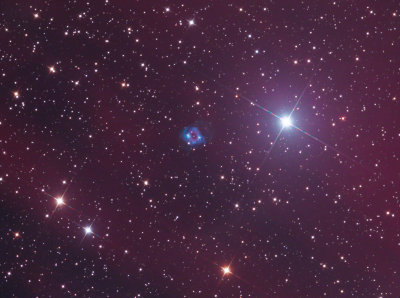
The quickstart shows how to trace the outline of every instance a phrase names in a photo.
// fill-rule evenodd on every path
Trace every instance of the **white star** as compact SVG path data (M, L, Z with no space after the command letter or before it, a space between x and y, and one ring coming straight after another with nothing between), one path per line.
M222 268L223 274L223 275L230 274L232 273L229 266L224 267Z
M85 234L92 234L93 232L91 226L88 226L84 228L85 232Z
M58 197L56 198L57 206L65 204L64 203L63 198L62 197Z
M284 128L292 126L292 123L290 117L282 117L284 118L280 118L282 125Z
M195 25L195 23L193 19L188 21L190 27L191 26Z

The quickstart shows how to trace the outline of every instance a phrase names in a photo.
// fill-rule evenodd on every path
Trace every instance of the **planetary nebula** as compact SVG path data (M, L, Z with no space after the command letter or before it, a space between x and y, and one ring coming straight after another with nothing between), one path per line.
M189 127L185 127L183 131L181 136L184 141L190 146L197 146L205 143L205 138L202 134L199 128L195 126L187 126Z

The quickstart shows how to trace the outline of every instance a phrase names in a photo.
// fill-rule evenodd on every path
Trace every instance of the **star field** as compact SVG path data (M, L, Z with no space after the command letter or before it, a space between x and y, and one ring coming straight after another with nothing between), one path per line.
M0 195L0 297L400 297L400 3L396 1L149 1L5 1L0 2Z

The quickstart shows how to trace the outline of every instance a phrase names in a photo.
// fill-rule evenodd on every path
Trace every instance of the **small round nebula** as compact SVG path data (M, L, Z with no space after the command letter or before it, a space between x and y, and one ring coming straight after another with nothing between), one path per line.
M205 138L200 131L198 127L194 126L188 126L183 130L182 137L185 142L190 146L195 146L200 145L205 143Z

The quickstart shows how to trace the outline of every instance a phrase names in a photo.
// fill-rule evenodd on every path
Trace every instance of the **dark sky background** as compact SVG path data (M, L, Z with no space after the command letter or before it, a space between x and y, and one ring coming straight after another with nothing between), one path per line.
M132 1L113 0L91 1L19 1L3 0L0 4L0 289L1 297L337 297L400 297L400 159L400 3L396 1ZM205 139L204 143L188 144L181 135L185 129L195 128ZM288 116L301 97L290 119L295 126L284 127L275 145L271 145L283 126L279 118Z

